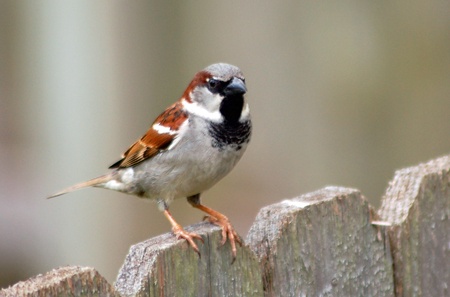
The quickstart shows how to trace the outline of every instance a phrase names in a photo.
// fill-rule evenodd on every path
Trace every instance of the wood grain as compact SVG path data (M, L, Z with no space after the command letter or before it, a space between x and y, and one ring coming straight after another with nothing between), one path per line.
M237 260L232 264L231 248L227 241L224 246L220 246L221 236L221 229L209 223L201 223L186 228L187 231L195 232L202 236L204 243L198 242L201 259L184 240L177 240L173 234L169 233L156 237L132 246L120 271L115 286L116 290L124 296L263 296L262 277L256 257L248 247L238 247Z
M395 269L396 296L450 296L450 165L450 157L446 156L414 167L407 168L397 171L382 201L382 205L379 213L382 219L392 224L389 230Z
M393 296L392 265L383 230L371 225L371 216L375 214L358 190L338 187L328 187L321 190L265 207L261 209L247 237L250 246L258 256L264 271L264 283L266 296Z
M0 291L0 297L14 297L21 296L25 297L68 296L120 296L114 290L112 286L94 269L89 267L68 266L59 268L18 283L13 286Z

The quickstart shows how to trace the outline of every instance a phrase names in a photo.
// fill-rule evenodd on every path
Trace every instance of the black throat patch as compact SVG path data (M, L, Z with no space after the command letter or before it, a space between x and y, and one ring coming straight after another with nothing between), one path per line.
M239 95L226 96L222 101L220 107L220 113L222 114L226 121L231 122L237 122L239 119L241 115L244 104L244 99L242 94L237 94Z
M211 123L209 127L208 132L211 136L213 138L212 142L212 146L222 150L227 147L232 147L237 151L241 149L243 144L247 144L250 140L251 132L252 125L250 120L243 122L236 121L232 122L226 120L222 123Z

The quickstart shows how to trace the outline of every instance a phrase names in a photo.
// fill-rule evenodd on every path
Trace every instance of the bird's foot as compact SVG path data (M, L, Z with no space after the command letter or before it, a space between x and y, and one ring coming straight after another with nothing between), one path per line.
M182 238L185 239L198 255L201 259L201 256L197 245L194 241L194 239L198 239L203 243L204 243L203 238L199 235L197 233L189 232L185 230L179 225L173 227L172 230L176 237L178 239Z
M228 218L220 213L220 216L216 217L210 216L206 216L203 218L213 224L220 226L222 230L222 236L221 245L224 245L227 239L227 237L231 245L232 255L232 263L235 261L237 252L236 245L236 241L242 248L242 241L240 237L236 231L235 231Z

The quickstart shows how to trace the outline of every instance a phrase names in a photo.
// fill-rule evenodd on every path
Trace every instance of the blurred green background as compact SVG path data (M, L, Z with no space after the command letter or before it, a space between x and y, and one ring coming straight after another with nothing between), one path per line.
M450 1L257 1L3 1L0 5L0 288L66 264L93 266L110 281L114 280L130 245L170 230L170 225L154 205L123 194L97 189L89 189L51 200L43 198L63 187L103 174L128 146L145 132L153 120L164 108L178 99L194 74L211 63L224 61L239 66L246 76L249 100L254 121L254 132L252 142L246 154L232 173L202 197L205 204L228 215L239 232L245 236L258 210L263 206L330 185L338 185L358 188L376 207L395 170L450 153ZM204 214L191 208L184 199L172 203L171 210L182 226L198 222Z

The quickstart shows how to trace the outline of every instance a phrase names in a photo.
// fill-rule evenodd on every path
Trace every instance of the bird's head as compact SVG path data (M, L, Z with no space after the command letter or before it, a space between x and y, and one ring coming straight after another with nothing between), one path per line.
M225 121L234 122L247 120L249 116L249 111L244 99L244 95L247 90L244 77L241 71L238 67L224 63L218 63L209 66L197 73L182 96L182 102L186 110L190 113L210 120L214 122L220 122Z

